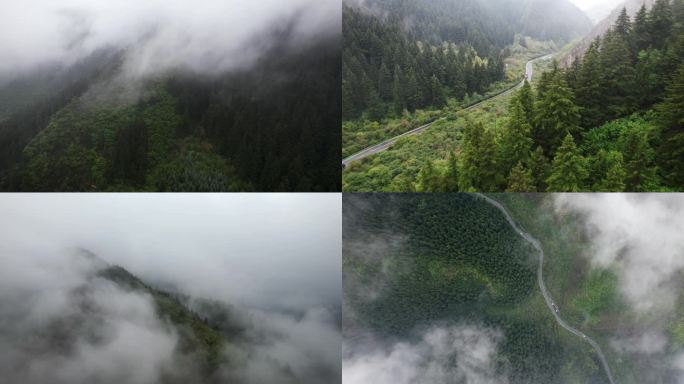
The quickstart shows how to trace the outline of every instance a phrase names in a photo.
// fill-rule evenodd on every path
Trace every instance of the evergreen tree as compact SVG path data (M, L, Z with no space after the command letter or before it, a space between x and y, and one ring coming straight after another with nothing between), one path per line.
M649 35L651 39L651 43L654 48L661 49L669 38L672 26L672 11L670 3L670 0L656 0L656 1L651 10L648 20L648 25Z
M400 115L406 107L406 102L404 94L404 84L403 75L400 67L397 65L395 68L393 79L393 102L394 110L397 115Z
M581 121L582 126L588 128L596 127L605 121L604 110L605 105L600 80L601 82L602 70L599 57L600 38L596 38L592 43L585 54L580 70L577 76L576 91L577 101L578 105L582 108Z
M419 174L418 179L419 184L417 190L421 192L442 192L442 187L441 178L437 171L434 167L432 161L427 161L426 165L422 168Z
M551 166L548 159L545 157L543 149L538 146L531 154L528 160L527 167L530 171L532 176L536 191L546 191L547 187L547 180L550 174Z
M621 36L624 40L629 41L631 36L632 28L631 20L629 16L625 7L623 7L614 25L614 31L617 35Z
M430 92L431 96L430 98L430 102L433 107L443 107L446 103L446 97L441 84L438 79L434 74L430 81Z
M523 86L517 94L517 97L523 109L527 123L531 125L533 124L535 119L534 112L534 103L535 97L534 92L531 86L527 80L525 80Z
M636 192L643 192L648 191L656 187L658 183L657 176L657 168L653 165L655 153L650 145L647 132L641 130L637 128L628 129L619 139L619 146L625 160L625 164L626 178L625 177L626 190Z
M632 52L628 44L628 40L616 31L611 31L605 35L600 57L601 61L602 75L600 83L602 89L601 91L607 103L608 118L611 119L626 115L636 110L636 74Z
M592 168L592 177L597 179L593 186L592 190L598 192L622 192L625 188L625 183L626 173L624 169L624 163L622 154L617 151L606 151L602 149L597 155Z
M509 119L505 127L500 143L500 150L502 171L506 174L517 164L525 160L530 154L533 142L531 135L532 127L528 122L525 109L524 111L522 98L518 95L512 99L509 108Z
M663 103L659 104L657 108L662 132L663 141L659 148L659 155L662 160L665 176L672 185L679 187L684 187L684 64L681 64L670 84L668 85L665 99Z
M449 152L449 155L447 161L447 170L445 175L443 184L444 186L445 192L459 192L459 185L458 160L456 156L453 152Z
M378 86L377 86L379 97L384 101L390 100L392 97L393 89L392 76L389 70L383 61L378 74Z
M508 181L508 185L507 192L533 192L537 191L533 177L531 171L524 166L523 162L519 162L512 170L509 176Z
M549 80L548 88L538 100L536 106L536 123L534 129L533 136L536 142L542 146L546 153L553 154L559 143L560 139L564 134L568 133L572 134L578 132L580 118L579 109L575 104L574 95L572 91L567 85L563 77L558 74Z
M567 134L557 152L553 162L551 174L547 180L548 185L547 192L578 192L582 190L583 182L587 175L584 158L579 153L572 135Z
M651 44L651 40L649 32L649 28L648 13L645 4L639 9L636 15L634 20L633 27L632 42L637 53L648 48Z
M481 123L472 124L468 123L464 131L463 140L461 150L459 171L460 181L460 189L464 191L496 191L501 180L499 167L497 167L497 150L495 140L494 132L485 128Z

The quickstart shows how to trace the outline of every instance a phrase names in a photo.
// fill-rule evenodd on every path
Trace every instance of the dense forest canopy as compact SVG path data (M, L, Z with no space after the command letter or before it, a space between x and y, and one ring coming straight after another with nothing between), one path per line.
M459 150L458 160L448 161L447 169L436 170L430 163L422 169L417 188L427 191L448 190L515 191L648 191L684 189L684 92L684 2L680 0L658 0L650 11L643 7L632 20L624 10L612 28L603 36L594 41L584 56L567 69L562 69L556 64L543 74L535 90L526 84L510 102L508 122L498 129L470 123L466 128Z
M603 383L604 377L595 358L578 339L566 339L543 302L536 280L537 255L533 248L516 233L497 209L476 196L465 194L350 194L344 196L343 215L343 283L345 306L343 332L349 350L346 359L363 361L369 343L376 346L394 343L411 344L426 330L436 326L446 328L466 323L503 332L500 343L492 347L493 362L491 367L481 367L484 351L478 348L480 358L470 368L488 377L505 377L495 382L524 383L562 383L571 379L585 383ZM459 342L447 345L438 358L430 360L430 369L415 377L413 383L442 370L451 373L450 377L461 377L463 369L459 356L476 347L468 343L462 351ZM412 370L396 369L396 383L413 382L401 377ZM414 360L402 361L400 356L388 353L387 359L398 359L397 365L414 364Z
M584 14L567 1L470 0L460 1L370 0L360 4L346 1L343 10L343 82L342 87L343 119L356 119L365 114L370 120L379 120L388 114L401 114L403 110L412 111L419 108L444 106L448 97L463 98L466 94L482 93L489 85L504 78L504 60L507 55L505 48L513 43L516 33L542 40L567 41L588 31L590 23Z
M117 29L139 19L103 12L101 19L112 23L111 28L101 26L100 18L92 22L92 32L76 42L68 60L44 47L29 66L24 50L12 44L7 47L12 55L0 69L0 190L37 191L340 191L340 131L341 36L338 24L326 21L340 13L327 2L301 0L284 7L277 3L262 14L241 16L260 19L242 28L214 23L213 16L205 8L188 16L174 14L178 7L159 10L160 26L137 38L135 45L122 42L128 34ZM30 43L58 47L60 36L41 36L46 40ZM90 4L91 9L75 27L102 11L98 4ZM147 6L131 7L132 14L145 13ZM188 25L165 25L175 18ZM175 36L168 30L187 26ZM18 67L16 74L5 69L13 64ZM208 35L216 38L193 41L196 37ZM146 30L143 22L131 34ZM218 2L220 9L237 6ZM92 44L99 48L83 54ZM273 19L264 27L262 18ZM112 41L89 41L109 37Z

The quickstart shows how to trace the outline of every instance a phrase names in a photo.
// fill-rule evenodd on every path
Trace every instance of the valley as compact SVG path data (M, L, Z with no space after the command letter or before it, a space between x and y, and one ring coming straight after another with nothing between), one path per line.
M529 37L514 37L512 45L503 44L497 49L506 57L521 50L533 51L535 46L547 47L563 64L545 63L529 90L520 91L513 97L488 100L467 111L461 111L470 101L447 87L448 105L442 108L405 109L401 117L389 115L381 119L369 115L343 121L343 156L348 160L366 156L366 152L355 153L366 148L374 155L344 166L342 190L351 192L468 191L495 192L614 191L678 191L682 186L682 177L679 173L680 125L675 122L679 115L681 50L682 3L662 0L641 9L630 3L628 14L622 14L619 8L604 23L593 30L582 29L590 35L571 34L556 42L536 42ZM435 73L450 73L448 66L437 64ZM611 137L613 144L601 143L600 137ZM402 135L415 129L421 136ZM523 98L527 104L520 106L513 100ZM521 69L508 79L520 79ZM517 108L522 108L525 118L521 120ZM429 132L425 132L425 125L433 122ZM399 141L386 141L395 136Z

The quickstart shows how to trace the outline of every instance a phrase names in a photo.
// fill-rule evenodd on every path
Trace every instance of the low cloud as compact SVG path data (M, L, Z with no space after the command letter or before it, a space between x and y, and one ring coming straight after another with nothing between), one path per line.
M27 2L5 2L0 13L0 45L4 57L0 64L0 77L19 73L46 65L70 65L100 49L113 49L126 51L124 69L130 76L147 76L178 68L203 73L218 73L250 65L275 44L305 45L323 36L335 36L341 33L340 3L334 0L257 0L206 0L198 2L187 0L150 0L146 1L126 0L32 0Z
M158 315L152 296L139 290L129 291L97 274L110 263L122 266L147 283L178 295L194 311L209 319L194 303L206 300L229 308L230 321L240 329L236 335L226 336L225 357L216 372L216 382L307 384L339 381L341 353L340 307L341 243L340 196L319 194L145 195L106 194L94 195L39 195L9 194L0 198L0 264L0 376L9 382L33 384L133 383L144 384L197 382L204 358L179 352L178 343L184 331ZM91 257L76 248L90 249L96 257Z
M555 205L558 211L574 210L583 213L586 219L587 232L591 238L592 249L588 256L595 265L612 268L618 273L621 292L637 313L646 314L656 311L671 312L680 293L684 261L684 199L677 195L657 194L632 195L628 194L563 194L556 196Z
M386 348L374 348L360 352L347 351L347 355L343 361L343 383L348 384L375 383L375 384L444 383L456 382L470 384L506 384L509 380L497 365L497 347L503 338L502 333L496 330L466 325L434 328L424 333L419 341L415 343L404 342L395 344ZM359 347L355 346L356 350L360 351Z

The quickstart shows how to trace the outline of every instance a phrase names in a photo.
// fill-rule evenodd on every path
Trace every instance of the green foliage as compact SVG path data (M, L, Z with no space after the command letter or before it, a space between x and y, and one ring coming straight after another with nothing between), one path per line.
M340 58L339 42L325 38L302 50L267 52L269 56L252 67L205 78L180 71L155 79L141 80L136 86L136 95L113 95L119 90L106 88L105 97L96 85L111 85L121 69L122 58L116 53L107 54L95 64L87 60L77 63L69 72L81 69L84 73L65 76L73 84L40 99L0 122L0 189L14 191L151 191L162 190L223 191L246 190L281 191L340 191ZM0 86L0 97L8 90ZM18 84L13 83L7 86L21 88Z
M447 97L463 98L466 94L481 93L491 84L505 78L503 59L490 44L476 37L444 32L438 40L422 40L414 34L406 32L398 15L409 10L421 13L430 13L430 18L441 17L434 12L445 6L427 3L415 3L410 5L398 3L377 5L395 13L395 17L383 19L367 12L343 5L343 29L345 37L343 47L343 120L350 120L364 117L372 121L380 121L389 110L395 116L399 115L406 109L411 112L427 107L440 108L446 105ZM488 52L486 59L481 57L472 45L476 43ZM429 28L424 23L416 28Z
M603 313L618 310L620 306L617 288L618 283L617 276L608 270L592 270L583 283L583 285L580 289L581 294L575 297L573 305L579 310L582 311L590 316L590 322L595 325Z
M225 363L223 353L225 341L219 330L214 328L204 319L184 305L180 300L169 293L149 286L123 268L116 266L111 266L99 272L99 276L116 283L123 288L145 294L149 294L152 298L156 307L157 315L162 319L177 329L179 333L178 352L185 354L193 354L200 357L201 371L208 379L221 363Z
M667 180L672 184L680 188L684 188L684 74L684 64L681 64L672 81L668 86L666 95L664 101L657 106L660 118L660 122L663 132L663 141L659 148L659 154Z
M536 187L534 178L532 174L531 170L526 168L522 161L513 168L509 176L508 183L508 187L506 192L529 192L536 191L537 187Z
M508 361L509 379L512 384L535 382L560 383L572 375L590 383L594 369L587 369L585 364L594 364L583 345L570 338L566 340L558 329L538 290L536 280L536 251L515 233L498 210L481 199L468 194L345 194L344 199L344 213L343 286L345 299L355 316L351 323L345 322L344 327L353 333L356 327L371 329L379 338L392 341L413 337L415 333L435 324L481 323L502 330L504 338L496 354ZM560 371L568 356L585 357L566 378Z
M559 148L553 161L551 173L547 180L548 186L548 191L557 191L578 192L582 190L583 183L587 175L585 160L578 152L573 137L568 133L563 142Z
M554 65L554 70L548 74L549 79L544 92L541 92L536 104L535 124L533 131L533 135L535 142L543 148L546 154L553 155L562 138L567 134L574 134L578 131L580 118L579 109L576 105L573 92L568 86L564 78Z

